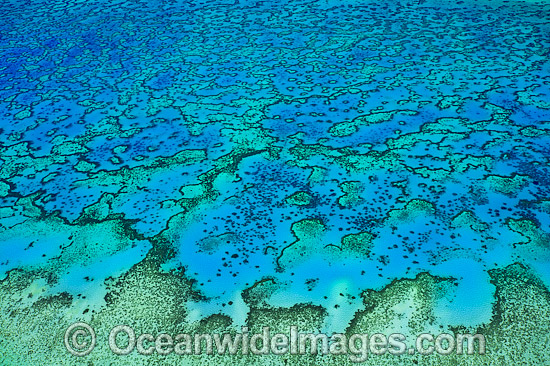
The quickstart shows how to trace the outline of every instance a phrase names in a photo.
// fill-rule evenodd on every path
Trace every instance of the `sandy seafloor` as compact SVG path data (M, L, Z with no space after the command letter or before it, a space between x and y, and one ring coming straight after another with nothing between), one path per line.
M278 1L47 1L0 1L0 365L350 365L348 357L297 355L270 356L142 355L115 356L106 345L110 328L125 323L144 333L225 332L267 326L284 331L292 324L311 332L402 333L479 332L487 338L487 355L371 355L364 365L550 365L550 3L546 1L342 1L300 0ZM90 324L97 332L97 347L86 357L71 356L63 345L64 330L78 320Z

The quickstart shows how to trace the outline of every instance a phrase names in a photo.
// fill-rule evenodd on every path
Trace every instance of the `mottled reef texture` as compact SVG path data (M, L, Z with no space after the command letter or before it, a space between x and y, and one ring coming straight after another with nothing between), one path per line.
M412 340L418 333L482 333L487 338L487 355L370 355L364 365L550 365L550 319L550 5L543 1L394 1L348 0L224 1L48 1L2 2L0 21L0 365L349 365L348 356L281 355L139 355L115 356L106 345L109 332L116 325L129 324L139 333L233 333L246 326L254 333L269 325L274 333L296 325L301 332L402 333ZM98 336L96 349L82 359L69 354L62 343L65 329L77 320L91 324Z

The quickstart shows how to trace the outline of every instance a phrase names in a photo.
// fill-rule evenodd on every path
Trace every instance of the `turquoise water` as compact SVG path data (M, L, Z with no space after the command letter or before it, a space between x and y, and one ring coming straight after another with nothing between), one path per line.
M192 282L196 296L184 301L189 312L177 321L192 323L217 313L229 316L235 326L247 324L250 307L241 294L263 279L277 286L263 301L270 308L289 308L297 304L319 305L327 310L321 328L325 332L343 331L363 306L363 291L380 291L399 279L414 279L422 273L453 280L454 286L432 303L435 324L475 327L490 323L497 299L490 273L518 262L548 288L550 284L550 85L550 8L548 2L466 2L398 1L383 5L373 1L152 1L101 1L3 3L0 17L0 279L8 288L11 273L27 273L32 283L11 287L12 299L34 293L21 307L64 293L73 301L59 316L91 321L110 306L109 294L140 263L152 263L155 272L180 276Z

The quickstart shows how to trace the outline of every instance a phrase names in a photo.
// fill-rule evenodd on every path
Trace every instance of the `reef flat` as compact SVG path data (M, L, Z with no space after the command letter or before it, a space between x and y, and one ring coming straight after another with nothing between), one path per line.
M281 333L296 325L303 332L355 334L403 333L409 340L422 333L480 333L486 337L486 355L372 354L362 365L550 365L550 165L550 4L544 1L392 1L384 4L368 0L208 1L33 1L4 3L0 17L0 365L354 365L348 355L150 354L114 355L107 339L112 327L126 323L140 333L234 333L245 327L259 334L264 326ZM65 330L76 321L91 325L97 335L97 346L82 358L69 353L64 343Z

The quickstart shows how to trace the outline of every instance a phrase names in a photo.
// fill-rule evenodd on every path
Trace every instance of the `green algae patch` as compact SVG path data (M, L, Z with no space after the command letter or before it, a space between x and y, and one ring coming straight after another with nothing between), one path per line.
M341 247L342 251L347 252L355 253L365 257L370 253L373 246L373 239L376 237L372 234L367 232L359 232L361 233L349 234L341 238Z
M489 229L489 225L488 224L479 220L472 211L465 210L461 212L452 218L450 227L458 229L463 228L469 228L477 232L483 232Z
M529 177L523 175L515 174L509 177L494 175L490 175L485 178L489 186L493 191L501 193L510 196L514 196L518 194L520 190L526 186L529 181Z
M482 334L486 336L488 353L485 357L479 356L471 357L470 364L478 361L486 360L487 364L492 366L514 364L541 365L550 363L550 357L547 351L547 346L550 342L550 294L548 288L532 270L519 263L515 263L503 268L490 270L491 281L495 286L496 290L494 295L497 300L493 312L493 317L490 323L478 330Z
M75 170L79 172L88 172L96 168L97 164L92 163L84 160L80 160L74 167Z
M365 126L390 121L396 114L409 115L413 115L417 114L417 112L405 110L406 111L396 110L397 111L383 112L376 112L366 115L359 116L352 120L338 123L334 124L329 130L330 134L335 137L342 137L349 136L357 132L358 132L360 126Z
M546 232L539 226L534 222L529 219L524 218L520 219L511 219L507 220L507 224L509 228L513 231L518 233L525 237L527 241L519 244L528 243L544 248L550 248L550 234Z
M322 243L322 237L326 230L325 224L319 219L315 218L305 219L292 223L291 230L296 239L295 241L282 249L276 260L278 268L281 269L290 264L296 264L305 261L312 255L319 253L324 246Z
M405 222L412 222L418 218L434 215L435 213L435 206L433 203L419 199L413 199L406 203L405 207L401 209L394 209L389 212L386 221L389 225L393 225L398 227L401 224Z
M380 151L370 151L364 154L360 154L350 150L344 150L334 157L334 161L350 172L369 172L377 170L383 170L392 172L404 169L399 155L391 150Z
M245 303L251 307L257 308L261 308L270 307L267 302L267 301L271 295L281 288L281 284L277 282L273 277L267 277L255 282L252 286L242 291L242 297Z
M386 329L391 329L396 332L400 332L406 335L422 332L433 327L436 318L433 309L436 301L450 291L453 283L452 279L436 277L426 273L421 273L412 279L403 279L395 280L380 291L372 290L367 290L362 293L364 309L357 312L345 333L366 333L370 334L380 332L384 333Z
M2 181L0 181L0 197L6 197L8 194L10 190L10 185Z
M274 333L288 333L291 326L296 326L303 332L319 332L322 326L327 313L323 307L309 304L297 304L289 308L274 307L260 308L256 308L252 307L247 318L247 323L251 330L260 331L262 326L269 326Z
M297 239L302 240L312 239L320 237L326 229L325 224L321 220L316 218L308 219L301 220L292 224L291 231L293 232Z
M170 107L174 104L175 100L170 98L166 95L164 95L159 98L150 98L148 101L148 107L146 113L147 116L150 117L154 116L164 109Z
M30 108L27 108L23 110L14 115L14 118L17 120L23 120L32 116L32 113Z
M314 166L312 166L310 175L308 177L308 182L310 186L312 186L323 181L327 178L327 169L322 167Z
M53 147L52 152L54 154L64 156L71 155L87 153L90 150L82 144L77 142L71 141L65 141Z
M308 193L304 191L298 191L285 199L286 202L291 205L302 206L307 206L311 205L314 201L314 200L313 196Z
M363 183L358 181L350 181L346 182L341 182L340 187L345 194L338 198L338 202L339 206L343 208L347 208L354 207L360 205L364 201L360 195L364 190Z

